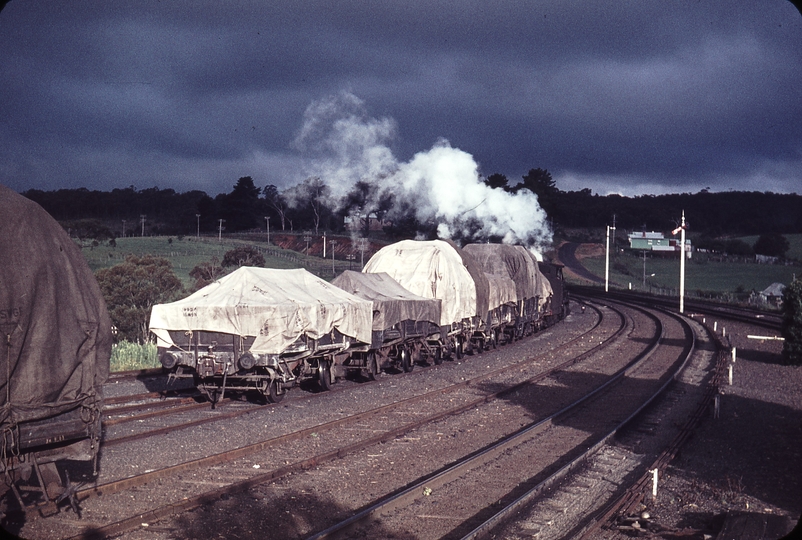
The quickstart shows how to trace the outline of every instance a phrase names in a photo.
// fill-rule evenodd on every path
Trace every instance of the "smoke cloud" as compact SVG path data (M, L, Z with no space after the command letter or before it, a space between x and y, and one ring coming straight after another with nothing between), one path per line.
M534 193L525 189L512 193L488 187L482 181L477 163L470 154L452 146L446 139L439 140L428 150L417 153L407 162L398 162L391 149L391 144L397 136L397 124L392 118L372 118L367 114L364 102L352 93L344 92L313 102L306 110L302 126L292 146L310 157L306 175L320 178L328 186L332 205L341 208L358 183L370 185L370 190L363 190L368 200L362 209L367 212L375 211L391 197L393 203L385 218L391 220L403 219L410 211L420 223L435 225L439 236L465 243L501 239L503 243L522 244L535 251L540 251L550 245L552 236L543 211Z

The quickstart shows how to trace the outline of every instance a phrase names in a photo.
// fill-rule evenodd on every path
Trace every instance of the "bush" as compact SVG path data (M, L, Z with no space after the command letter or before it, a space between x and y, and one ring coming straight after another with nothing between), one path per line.
M195 290L198 290L213 282L223 275L224 275L225 271L216 257L213 257L211 261L206 261L194 267L188 274L195 280Z
M221 264L224 267L232 267L253 266L264 267L265 263L264 257L256 248L249 246L240 246L225 253Z
M774 233L761 235L754 244L754 253L762 255L776 257L784 257L786 253L790 248L790 243L784 236Z
M117 339L146 344L149 338L148 325L151 309L154 304L174 301L183 291L183 286L172 270L172 264L164 258L147 255L140 257L128 255L123 263L97 271L96 277L106 302L113 323L117 330Z
M783 312L782 335L785 339L783 349L783 356L786 362L793 365L802 365L802 280L796 279L784 289L782 310Z

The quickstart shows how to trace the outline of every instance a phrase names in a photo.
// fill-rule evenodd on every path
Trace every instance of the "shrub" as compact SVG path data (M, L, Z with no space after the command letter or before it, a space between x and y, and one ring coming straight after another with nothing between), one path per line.
M264 267L265 263L264 257L256 248L249 246L240 246L225 253L221 264L224 267L232 267L253 266Z
M183 291L183 286L172 270L172 264L164 258L147 255L140 257L128 255L123 263L96 271L96 278L103 294L113 323L117 329L117 339L141 343L148 342L148 325L151 309L154 304L174 301Z
M802 365L802 279L796 279L784 289L782 311L783 311L782 334L785 340L783 347L783 357L787 363L795 365Z
M784 257L786 253L790 248L790 243L784 236L774 233L761 235L754 244L754 252L761 255L777 257Z
M206 261L194 267L188 274L195 280L195 290L198 290L213 282L224 274L225 271L215 256L210 261Z

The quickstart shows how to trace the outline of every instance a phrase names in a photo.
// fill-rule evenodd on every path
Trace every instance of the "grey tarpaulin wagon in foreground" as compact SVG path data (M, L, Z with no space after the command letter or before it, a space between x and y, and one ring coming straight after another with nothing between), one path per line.
M86 479L70 477L63 465L64 460L81 461L93 464L88 475L96 475L101 429L102 386L108 378L112 339L112 326L100 289L80 250L60 225L38 205L4 186L0 186L0 339L0 428L2 432L0 467L4 481L0 484L7 506L27 506L69 499L77 511L72 482Z
M359 370L372 378L382 369L394 368L408 372L413 370L415 364L430 359L436 364L442 363L444 336L439 325L441 317L441 300L421 297L408 291L386 273L365 273L346 271L332 281L333 285L373 303L372 334L370 349L366 352L354 351L345 363L348 368Z

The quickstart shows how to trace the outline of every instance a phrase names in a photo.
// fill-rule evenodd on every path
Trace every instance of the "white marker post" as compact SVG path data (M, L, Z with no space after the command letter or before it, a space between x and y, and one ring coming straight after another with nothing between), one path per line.
M659 472L657 468L651 470L648 472L652 472L653 476L652 495L652 499L656 499L657 495L658 483L658 472Z
M608 225L606 229L606 246L605 269L605 292L608 292L609 288L609 266L610 234L610 226Z

